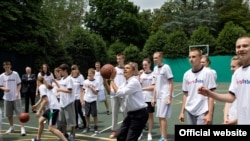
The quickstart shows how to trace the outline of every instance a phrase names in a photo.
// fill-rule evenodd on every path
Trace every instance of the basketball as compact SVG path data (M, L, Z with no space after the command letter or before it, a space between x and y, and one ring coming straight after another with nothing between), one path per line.
M113 65L109 64L104 64L106 65L102 66L100 72L103 78L108 79L109 79L114 69L115 69Z
M25 112L19 114L19 118L20 122L23 122L24 123L29 121L30 117L28 113L23 113Z

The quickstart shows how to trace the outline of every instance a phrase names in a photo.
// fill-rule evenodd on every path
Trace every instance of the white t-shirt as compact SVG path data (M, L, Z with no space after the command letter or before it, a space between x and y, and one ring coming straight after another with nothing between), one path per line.
M229 88L229 92L233 94L235 94L237 101L237 108L236 106L237 112L238 124L250 124L250 119L249 121L250 115L250 76L250 67L248 66L246 67L241 67L237 69L234 73L232 77L232 80Z
M82 89L84 82L84 78L82 74L78 75L80 76L74 77L70 76L73 82L73 85L72 94L75 95L75 99L78 100L80 99L80 96L82 92L83 87Z
M60 95L60 106L64 108L65 107L75 101L75 96L71 93L67 93L61 92ZM73 86L73 82L70 76L65 77L67 78L63 78L62 77L61 82L60 88L67 89L71 89L72 91Z
M155 65L153 73L154 77L154 81L156 89L156 98L161 99L159 98L164 98L170 95L169 90L169 79L173 79L173 75L170 67L168 66L170 65L165 64L164 65L160 67L156 66Z
M95 76L94 77L97 82L98 82L100 87L99 90L103 90L104 89L103 78L100 73L100 71L95 70Z
M50 86L52 84L52 80L54 77L52 73L49 74L51 75L46 75L46 73L43 77L44 79ZM38 74L38 78L40 76L42 76L41 72L39 72Z
M126 80L124 76L124 69L117 66L115 67L116 71L116 75L114 79L115 84L119 87L120 86L125 82L126 82ZM114 91L111 87L110 95L111 99L112 97L113 99Z
M21 83L21 80L18 73L16 71L12 71L9 75L5 74L5 72L0 75L0 86L6 87L10 89L10 91L8 92L4 91L4 94L3 99L7 101L14 101L21 98L20 96L20 92L18 92L19 94L19 96L16 100L17 85Z
M99 86L100 88L99 84L95 79L93 80L86 79L84 82L83 88L85 92L84 97L84 101L89 102L97 101L97 94L94 94L91 89L87 87L89 85L95 89L97 91L99 91Z
M47 87L43 84L39 86L40 99L41 98L44 96L47 96L48 100L47 108L52 109L60 109L60 105L55 95L52 90L47 89Z
M154 85L153 80L153 74L152 72L148 73L143 72L140 76L140 80L139 80L141 84L142 88ZM149 91L150 90L144 90L146 91L142 91L142 93L144 97L144 101L147 102L151 102L152 100L153 94L153 90Z
M192 69L190 69L184 73L182 87L183 92L188 94L185 106L185 110L186 110L193 115L197 116L202 114L208 111L208 98L198 94L198 88L202 86L206 87L209 89L216 89L216 83L214 77L214 76L211 70L205 67L201 68L198 72L192 72Z

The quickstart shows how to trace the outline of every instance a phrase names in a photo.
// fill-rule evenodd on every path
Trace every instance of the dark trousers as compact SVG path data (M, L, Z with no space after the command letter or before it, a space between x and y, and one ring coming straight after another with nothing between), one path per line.
M117 141L137 141L148 119L148 112L146 108L144 108L139 110L131 112L128 112L127 115L123 121L123 122L119 130L118 129Z
M35 105L35 96L36 98L35 92L31 92L29 89L25 94L24 92L25 100L25 112L28 113L29 111L29 103L30 105L29 100L31 102L31 106L34 105Z
M78 115L80 115L81 120L82 118L83 126L86 127L86 123L85 116L83 114L82 108L80 100L75 100L74 105L75 103L75 107L76 121L76 126L78 126Z

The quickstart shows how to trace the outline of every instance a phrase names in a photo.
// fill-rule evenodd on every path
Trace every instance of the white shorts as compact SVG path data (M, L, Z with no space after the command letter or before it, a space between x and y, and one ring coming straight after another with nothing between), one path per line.
M157 99L156 104L156 110L157 108L156 113L156 117L163 118L170 118L172 110L172 103L170 104L166 104L167 98L163 98L161 99Z

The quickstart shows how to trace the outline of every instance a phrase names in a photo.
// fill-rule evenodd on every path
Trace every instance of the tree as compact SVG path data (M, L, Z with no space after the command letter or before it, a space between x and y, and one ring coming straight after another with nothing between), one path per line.
M0 28L1 32L0 33L0 38L1 50L9 51L20 54L30 56L34 61L35 67L34 71L39 68L40 63L45 62L49 64L53 64L53 66L57 62L62 60L62 58L57 58L55 52L59 52L64 56L66 52L65 52L60 48L60 44L56 42L55 37L55 31L52 27L51 21L41 7L42 7L42 0L17 1L13 0L9 1L10 0L4 0L0 2L1 11L0 18L1 23Z
M148 57L152 59L152 56L154 52L159 51L164 51L164 49L167 44L167 36L163 31L159 30L159 31L151 35L146 42L141 54L141 55L143 58Z
M219 21L218 28L219 32L224 26L227 22L231 21L236 24L242 27L248 31L249 33L250 29L250 15L249 6L247 3L243 3L243 0L233 0L227 1L229 0L222 0L225 2L221 4L218 4L222 2L217 0L216 0L216 4L217 2L215 9L218 13L218 17L220 22Z
M116 56L118 53L122 53L127 46L123 43L118 41L116 41L110 45L108 50L108 54L109 58L111 64L116 64Z
M189 41L189 45L209 45L209 54L213 54L213 53L215 49L215 41L216 43L215 39L212 34L210 34L208 27L204 26L200 26L198 29L193 32L191 36Z
M126 57L126 60L130 62L135 62L139 64L137 65L141 64L141 61L142 59L140 55L140 50L135 46L131 44L130 46L126 47L124 51L123 52Z
M68 38L65 42L65 47L68 53L71 57L72 59L72 63L76 64L80 66L80 71L86 76L88 68L93 67L94 67L95 60L98 60L94 57L96 57L95 52L96 44L94 43L95 41L92 34L88 31L83 29L83 28L79 26L73 28L72 32Z
M186 57L188 53L188 40L187 36L183 30L179 30L175 31L171 33L167 36L167 45L164 47L165 57L169 58L173 58Z
M48 16L52 22L52 27L56 30L57 34L57 40L63 42L69 35L74 26L82 26L84 18L85 10L87 10L87 0L43 0L43 3L42 8L47 12Z
M246 34L247 32L241 27L237 25L232 22L228 22L219 34L219 35L216 41L216 49L214 54L217 55L235 55L235 41L241 36Z
M93 32L101 35L105 41L109 44L110 44L118 40L121 42L123 42L127 45L132 44L139 46L143 46L148 34L148 32L147 28L142 20L141 21L138 12L139 14L139 8L132 3L127 0L90 0L89 2L90 8L89 12L86 13L85 22L85 26Z

